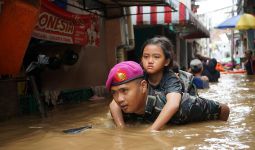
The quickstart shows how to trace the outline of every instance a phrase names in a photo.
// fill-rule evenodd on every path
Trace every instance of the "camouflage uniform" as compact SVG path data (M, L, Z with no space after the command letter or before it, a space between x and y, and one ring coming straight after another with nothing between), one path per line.
M200 121L211 120L215 120L219 118L220 110L220 105L218 102L199 97L200 96L193 96L183 91L182 85L179 79L171 72L167 72L169 73L165 73L159 85L153 87L150 84L148 89L149 91L145 108L145 114L142 116L138 116L133 114L125 115L125 120L129 120L131 117L133 121L135 117L136 118L148 122L154 122L163 108L167 101L166 98L166 94L173 92L178 93L180 93L182 96L179 109L171 119L170 119L169 123L178 124L184 124L189 122Z
M191 96L187 93L182 94L182 98L179 109L171 119L168 123L179 124L185 124L189 122L201 121L210 120L215 120L219 118L220 110L220 106L218 102L210 100L205 99L200 97ZM156 96L151 96L149 95L147 99L145 110L144 120L150 122L154 122L163 108L166 103L166 97L162 94L163 95L159 94Z

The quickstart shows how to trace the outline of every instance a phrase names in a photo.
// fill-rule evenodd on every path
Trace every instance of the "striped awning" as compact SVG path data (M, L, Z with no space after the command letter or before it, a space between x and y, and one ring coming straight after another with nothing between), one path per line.
M130 7L132 22L135 25L160 25L164 24L169 25L173 25L177 30L177 32L179 32L183 34L185 39L186 38L200 38L209 37L209 32L199 21L194 15L183 3L176 1L173 0L174 4L175 7L177 11L173 11L171 7L163 6L142 6Z

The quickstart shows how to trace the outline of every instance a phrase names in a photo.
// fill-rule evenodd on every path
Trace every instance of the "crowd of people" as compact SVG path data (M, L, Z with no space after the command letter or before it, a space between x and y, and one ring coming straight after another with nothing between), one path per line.
M192 78L189 78L189 79L195 87L197 89L202 89L209 88L209 82L218 82L218 81L220 77L220 71L217 67L218 63L216 59L212 58L212 59L200 56L192 60L191 61L187 70L180 70L180 69L179 65L175 62L174 61L174 65L172 69L176 74L185 73L187 77L189 72L192 76ZM187 80L182 78L181 78L183 80ZM183 72L180 72L181 71Z
M210 59L210 58L203 57L198 55L196 59L193 59L190 63L190 67L188 70L188 72L192 73L194 77L193 80L193 84L197 87L195 88L200 89L209 88L209 82L218 82L218 80L220 77L220 72L223 72L227 70L223 68L225 67L214 58ZM249 51L245 51L244 65L244 69L242 69L242 72L238 71L233 71L230 73L245 73L245 71L247 75L254 75L255 73L255 59L252 54L252 51L248 50Z
M200 61L202 60L196 59L192 60L190 63L190 67L189 72L190 72L194 75L193 84L199 89L209 88L209 82L218 82L218 81L220 77L220 73L216 68L217 64L217 60L213 58L205 62Z

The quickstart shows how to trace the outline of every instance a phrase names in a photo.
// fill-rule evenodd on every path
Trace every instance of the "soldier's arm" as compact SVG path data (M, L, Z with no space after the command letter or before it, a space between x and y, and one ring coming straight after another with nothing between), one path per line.
M113 100L112 101L109 105L110 109L110 111L111 115L114 121L117 126L117 127L124 128L125 126L125 125L122 112L121 109L117 103Z

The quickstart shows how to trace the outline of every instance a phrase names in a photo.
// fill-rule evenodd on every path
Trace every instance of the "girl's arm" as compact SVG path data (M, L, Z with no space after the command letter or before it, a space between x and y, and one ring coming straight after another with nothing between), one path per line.
M181 94L179 93L168 93L166 96L167 102L163 108L159 115L155 121L149 129L151 131L158 130L164 126L172 117L177 111L178 111L181 99Z
M110 112L112 117L114 121L117 126L118 127L122 128L126 126L125 125L122 112L121 109L117 103L113 100L112 101L109 106L110 108Z

